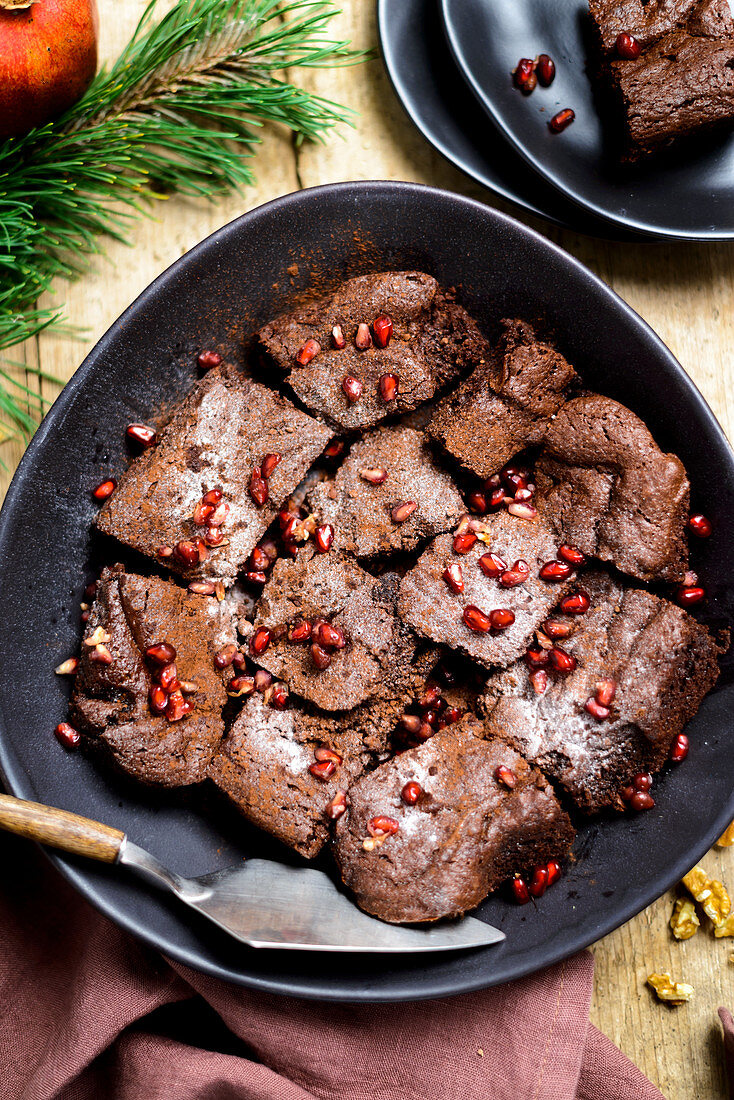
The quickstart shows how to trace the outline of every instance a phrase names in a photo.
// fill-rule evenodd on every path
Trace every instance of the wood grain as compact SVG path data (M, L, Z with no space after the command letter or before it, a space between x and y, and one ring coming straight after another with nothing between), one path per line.
M80 342L48 334L17 354L66 380L113 320L156 275L200 239L241 212L299 187L351 179L407 179L457 191L518 215L453 168L429 146L407 120L378 59L360 67L309 73L304 82L321 94L351 105L361 111L355 126L323 145L306 146L295 152L288 136L270 129L256 158L257 186L213 206L175 200L155 207L155 220L137 224L131 236L134 248L113 244L80 283L58 287L58 300L66 303L69 319L88 330ZM724 1100L726 1093L720 1030L715 1010L721 1003L734 1007L732 984L734 969L727 961L734 941L716 940L705 926L685 944L674 941L667 925L675 897L674 891L595 946L596 980L592 1019L650 1078L669 1100ZM557 229L526 217L527 222L579 258L609 284L660 334L697 384L731 438L734 433L734 251L731 246L676 243L616 244ZM103 56L113 56L143 9L145 0L100 0ZM343 11L333 29L360 47L377 47L374 0L342 0ZM648 972L668 970L695 987L693 1002L672 1010L656 1002L644 983ZM703 865L734 888L734 853L729 849L712 852ZM20 450L6 445L2 456L11 469L20 457ZM0 487L5 490L9 478L0 476Z
M0 794L0 828L10 832L70 853L107 863L116 862L125 833L119 830L70 812Z

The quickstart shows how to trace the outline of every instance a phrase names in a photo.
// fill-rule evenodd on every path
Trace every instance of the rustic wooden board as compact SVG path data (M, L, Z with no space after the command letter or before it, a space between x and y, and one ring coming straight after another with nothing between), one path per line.
M155 220L138 223L131 234L132 249L112 242L81 283L58 287L57 301L65 302L69 319L87 331L80 341L47 334L13 354L14 359L37 364L62 379L68 379L85 354L123 309L150 281L196 242L243 211L302 186L352 179L404 179L452 189L502 208L497 201L445 162L414 130L395 97L378 59L361 67L310 73L306 82L320 93L360 109L355 127L326 144L294 149L287 134L268 132L256 160L257 184L246 192L210 206L175 199L154 207ZM726 1089L717 1006L732 1003L733 966L728 963L734 940L715 940L705 927L687 943L674 942L667 925L675 896L674 891L595 946L596 984L591 1019L654 1081L669 1100L725 1100ZM660 244L616 244L530 222L593 269L650 323L677 355L706 398L731 438L734 431L734 251L730 245ZM145 0L100 0L103 57L114 56L145 6ZM339 34L363 47L377 47L373 0L343 0L343 12L334 27ZM672 1010L655 1002L644 983L647 972L668 970L696 987L692 1003ZM708 870L734 886L734 853L729 849L712 852L704 862ZM21 455L20 445L2 444L2 457L11 472ZM10 475L0 471L0 489L4 494Z

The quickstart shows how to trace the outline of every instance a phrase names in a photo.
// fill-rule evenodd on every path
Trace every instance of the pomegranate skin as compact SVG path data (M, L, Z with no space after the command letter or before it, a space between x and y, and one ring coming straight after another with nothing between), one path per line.
M4 10L0 5L0 140L21 135L60 116L82 96L94 77L97 66L98 11L95 0L37 0L28 9Z

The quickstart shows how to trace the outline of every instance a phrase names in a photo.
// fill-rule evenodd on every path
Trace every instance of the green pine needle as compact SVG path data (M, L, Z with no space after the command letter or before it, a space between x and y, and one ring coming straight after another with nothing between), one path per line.
M352 112L297 87L283 76L296 68L353 64L368 56L326 36L327 25L338 10L326 0L180 0L156 22L157 0L151 0L132 38L114 65L98 74L81 100L56 122L0 144L0 351L33 337L60 320L60 309L36 307L38 298L58 277L73 278L82 272L89 256L100 251L100 235L125 240L131 219L146 211L152 200L171 193L211 198L253 182L250 160L256 150L262 125L274 122L289 128L299 140L321 140L334 125L352 121ZM0 435L29 437L49 402L0 369Z

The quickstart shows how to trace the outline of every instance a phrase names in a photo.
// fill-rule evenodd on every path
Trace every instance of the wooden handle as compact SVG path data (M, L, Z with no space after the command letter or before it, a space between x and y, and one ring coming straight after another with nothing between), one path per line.
M102 862L113 863L117 860L125 834L121 831L70 812L0 794L0 828L67 852L88 857Z

